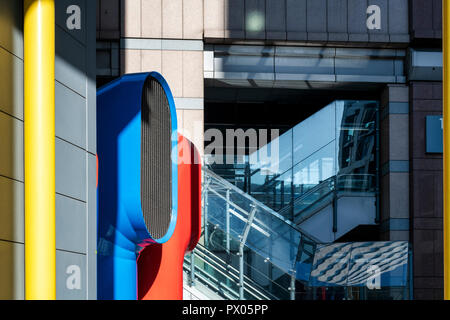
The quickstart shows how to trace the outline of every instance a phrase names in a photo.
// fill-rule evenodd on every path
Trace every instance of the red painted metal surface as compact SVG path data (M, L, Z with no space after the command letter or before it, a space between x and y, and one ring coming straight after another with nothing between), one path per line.
M138 300L181 300L183 297L183 265L184 255L188 252L194 249L199 239L201 231L201 163L199 154L194 145L188 140L180 135L178 149L179 154L178 177L178 215L177 222L173 236L166 243L160 244L153 244L143 249L138 258Z

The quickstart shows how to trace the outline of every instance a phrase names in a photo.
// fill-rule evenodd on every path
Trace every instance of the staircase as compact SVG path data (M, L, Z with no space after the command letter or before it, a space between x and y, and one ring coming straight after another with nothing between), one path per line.
M355 299L353 292L357 288L360 300L371 296L377 299L407 299L411 297L411 273L408 266L411 259L407 242L330 243L324 244L295 226L292 222L208 170L204 169L202 236L198 245L184 260L184 299L213 300L273 300L334 299L338 297L345 299ZM344 177L337 177L323 182L300 197L294 202L300 226L314 217L322 215L324 210L330 205L328 197L332 194L339 200L348 197L349 187ZM383 275L380 280L386 287L375 292L368 291L365 285L373 276L370 272L371 265L378 265ZM350 265L350 269L336 267ZM337 286L334 279L341 279ZM356 283L356 288L350 287Z
M224 299L273 300L281 300L295 299L296 289L301 290L308 279L308 271L311 267L314 250L316 243L313 239L298 230L293 224L271 209L205 168L203 174L203 233L199 243L193 252L185 257L184 270L188 278L186 283L192 287L204 287L213 293L212 300L219 296Z
M316 249L326 243L332 243L359 225L375 224L377 220L376 206L378 186L377 174L373 167L378 167L374 150L377 144L376 118L378 107L376 102L352 101L335 101L278 138L279 145L284 147L275 165L260 161L260 153L269 154L273 141L249 156L246 164L210 166L218 175L209 169L203 168L202 204L203 208L203 233L198 246L185 260L186 289L204 288L211 298L260 300L269 299L307 299L311 291L310 280ZM296 141L301 136L301 143Z
M293 203L286 206L277 213L285 216L292 212L294 222L300 230L307 232L316 239L323 243L329 243L335 241L359 225L375 225L377 216L376 208L377 194L372 188L374 175L361 175L354 174L350 175L340 175L331 177L312 188L294 200Z
M205 247L199 244L193 252L185 257L184 269L185 273L186 285L190 288L197 289L209 299L214 300L222 299L233 300L239 299L239 271L231 265L205 248ZM276 300L280 298L272 294L250 278L244 275L244 298L247 300Z

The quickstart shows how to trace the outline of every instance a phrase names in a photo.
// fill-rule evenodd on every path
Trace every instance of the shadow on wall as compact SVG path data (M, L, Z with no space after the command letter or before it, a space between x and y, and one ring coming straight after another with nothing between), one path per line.
M0 299L24 299L24 182L23 155L23 39L22 35L23 15L23 1L7 0L0 0Z

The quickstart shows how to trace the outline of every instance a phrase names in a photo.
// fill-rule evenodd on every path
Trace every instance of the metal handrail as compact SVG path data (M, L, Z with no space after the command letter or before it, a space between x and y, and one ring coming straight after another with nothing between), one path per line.
M373 178L375 176L371 174L345 174L341 175L333 176L323 181L303 194L296 198L293 203L289 204L280 210L279 213L283 214L290 210L298 204L304 201L314 194L318 191L322 189L328 184L333 181L333 186L329 188L330 190L317 199L312 203L308 205L298 212L294 213L294 217L298 216L303 212L307 210L317 203L318 203L334 191L339 192L341 189L339 183L342 179L342 177L353 177L351 178L360 177L369 177ZM363 179L360 181L367 181L367 179Z
M265 295L260 291L250 284L251 280L250 282L248 278L244 281L244 285L243 287L245 291L246 291L256 298L263 300L269 300L269 297ZM239 284L234 281L229 277L225 274L219 270L213 265L210 262L206 257L208 256L206 255L202 257L197 254L197 257L204 262L208 264L213 268L224 276L228 279L232 281L237 285L235 286L239 286ZM230 291L234 293L239 297L239 294L232 289L225 285L220 281L216 279L218 283L222 286L224 286ZM206 271L202 269L199 269L201 272L206 274L211 277L214 277Z
M196 279L202 280L205 285L214 289L218 292L226 297L226 298L231 299L236 299L237 296L238 298L238 293L237 293L233 290L225 286L221 283L220 284L220 281L218 286L208 278L213 278L212 276L206 273L206 271L199 269L201 273L204 273L208 276L205 276L200 274L196 274ZM183 267L186 271L191 272L190 268L185 263ZM235 296L230 295L223 291L221 287L222 287L227 291L231 292L233 295L233 292Z
M227 269L221 266L217 266L217 262L212 262L210 258L211 253L207 254L203 253L200 255L196 248L191 254L193 253L202 261L210 266L216 271L234 283L238 286L238 284L236 281L238 277L234 274L232 274L235 279L234 279L225 273L220 269ZM244 284L244 290L256 298L263 300L268 300L271 298L250 284L251 280L247 277L245 277ZM234 294L236 298L239 297L239 293L227 286L222 282L216 279L215 279L218 284L214 286L211 281L207 281L209 286L214 287L217 291L221 291L222 286L226 290ZM215 278L206 271L200 268L196 268L201 273L205 274L201 280L207 280L206 278ZM186 266L190 263L185 256L185 268L191 272L193 272ZM237 274L237 270L232 267L228 269L233 269ZM277 298L274 295L273 298Z
M233 191L248 199L249 201L278 219L284 222L290 226L306 236L311 238L311 236L299 230L295 224L291 221L285 218L280 214L257 200L230 183L222 178L218 176L207 168L202 167L202 171L207 175L207 178L214 179L225 188ZM211 184L209 183L207 189L217 194L218 194L216 190L211 189ZM224 198L221 194L220 197ZM237 206L234 203L233 206Z
M230 276L234 276L235 280L239 280L239 271L231 265L228 264L220 258L216 256L216 255L209 251L199 243L194 251L197 255L201 254L207 259L213 260L216 265L220 268L229 272ZM244 276L244 280L246 287L248 286L261 295L265 295L260 291L266 291L265 289L260 287L259 285L254 283L252 279L245 275ZM266 292L266 294L275 298L277 297L269 292ZM220 263L223 263L226 267L221 266ZM226 274L223 275L229 278ZM271 281L268 277L267 280Z
M311 195L315 193L319 190L323 188L326 184L329 184L332 180L335 184L336 175L325 180L318 184L314 187L310 189L306 192L298 197L292 202L294 203L289 204L280 210L279 213L282 214L289 210L298 203L303 201ZM332 188L331 191L333 190Z
M256 269L250 265L246 266L250 268L254 271L252 272L257 272L260 276L265 278L269 281L270 281L280 289L282 290L286 290L286 288L284 288L263 274L260 270ZM208 251L208 257L212 256L221 262L228 265L225 267L236 273L238 273L238 270L232 266L227 264L227 263L220 258ZM203 250L203 251L207 251L207 249L201 245L199 243L196 248L196 252ZM252 279L245 275L244 274L244 279L249 279L247 280L253 283L254 283ZM256 286L260 288L260 290L266 291L267 290L263 288L257 284L253 285ZM223 250L226 251L226 248L222 247ZM269 294L275 297L275 295L268 293ZM237 279L238 277L239 276L232 275L236 277ZM202 254L206 255L207 254L202 252ZM252 249L250 248L246 247L250 250ZM284 273L287 274L289 273Z

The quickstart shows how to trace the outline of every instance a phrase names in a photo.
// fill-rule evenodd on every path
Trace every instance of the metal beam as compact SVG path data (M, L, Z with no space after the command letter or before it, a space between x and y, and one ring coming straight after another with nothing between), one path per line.
M244 256L243 258L244 252L244 246L246 241L257 209L255 205L251 204L252 209L249 215L248 221L244 229L244 231L240 241L239 248L239 294L240 300L244 300Z

